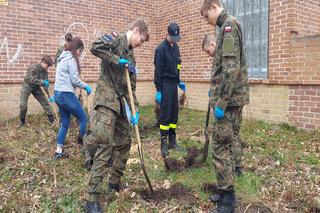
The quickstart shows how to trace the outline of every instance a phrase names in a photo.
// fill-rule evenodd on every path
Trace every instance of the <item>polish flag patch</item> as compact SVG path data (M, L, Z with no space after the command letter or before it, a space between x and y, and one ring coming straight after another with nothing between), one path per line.
M113 38L115 38L119 35L115 32L110 33L115 37Z
M231 26L227 26L224 28L224 32L231 32L232 31L232 27Z

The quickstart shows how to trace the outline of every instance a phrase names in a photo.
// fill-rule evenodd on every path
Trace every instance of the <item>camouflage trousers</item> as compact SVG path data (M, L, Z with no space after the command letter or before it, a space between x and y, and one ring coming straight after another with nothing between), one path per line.
M214 121L214 128L212 136L213 158L213 162L216 173L218 187L222 190L228 190L233 188L235 180L234 167L235 169L235 162L240 156L241 151L236 150L237 137L239 136L240 124L239 120L241 120L242 115L242 107L228 107L225 112L225 116L223 119Z
M90 146L90 144L96 145L96 151L93 160L93 164L87 189L88 195L87 199L92 202L98 202L103 191L102 184L107 172L107 162L111 157L114 152L115 154L113 164L110 174L111 181L115 183L119 182L125 169L131 146L131 140L130 127L127 119L110 109L103 106L98 106L92 113L90 116L90 131L84 136L84 142L87 150L91 148L87 153L94 152Z
M42 91L40 87L32 87L29 85L25 83L22 86L21 94L20 99L20 118L25 118L27 111L28 99L31 94L32 94L41 105L43 108L47 116L52 115L52 110L49 104L48 100L45 95Z
M234 160L235 166L236 167L242 167L243 148L245 145L245 141L241 138L240 133L240 129L242 121L242 111L243 107L239 107L239 115L235 121L234 126L234 137L232 149L232 155Z

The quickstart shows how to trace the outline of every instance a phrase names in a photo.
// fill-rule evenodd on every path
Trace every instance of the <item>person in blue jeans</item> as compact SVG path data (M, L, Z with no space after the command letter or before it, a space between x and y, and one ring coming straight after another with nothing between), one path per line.
M88 96L92 90L90 86L82 81L79 76L80 72L81 72L79 60L84 48L84 45L80 38L76 37L71 40L71 45L66 48L59 57L57 61L57 66L56 71L54 93L54 97L49 98L51 102L54 102L58 105L61 118L61 122L57 137L57 148L55 154L55 158L58 159L68 157L68 155L63 148L65 139L70 123L70 119L71 115L75 116L78 120L80 124L80 128L79 137L81 141L86 131L87 118L85 113L80 103L75 94L76 87L86 90Z

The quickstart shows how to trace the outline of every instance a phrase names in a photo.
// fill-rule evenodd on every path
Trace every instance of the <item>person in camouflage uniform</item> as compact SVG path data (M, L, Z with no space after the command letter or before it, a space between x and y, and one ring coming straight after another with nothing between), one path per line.
M240 134L240 128L242 120L242 113L238 119L237 119L235 125L234 140L234 146L232 146L232 156L234 160L235 164L235 172L236 176L241 176L242 172L241 167L241 160L243 153L243 147L245 144L243 140L241 139ZM206 34L203 40L202 47L203 51L207 53L209 57L214 57L214 53L216 45L216 38L214 34ZM210 96L210 90L209 92L209 98ZM214 197L213 200L215 200Z
M94 158L87 190L87 201L85 205L86 212L103 212L99 200L103 190L102 185L105 174L107 161L111 158L112 152L114 151L119 153L118 158L114 159L111 177L113 177L119 182L125 168L131 146L131 136L129 122L126 115L125 104L130 102L129 97L125 74L125 66L127 66L129 71L135 106L138 107L138 102L135 94L136 88L136 71L133 49L139 47L149 39L148 27L143 20L138 20L132 23L128 32L120 35L114 35L115 39L108 35L105 35L93 42L90 50L92 54L101 59L101 70L95 93L93 111L90 116L90 129L84 138L84 143L97 143L98 147L96 152ZM137 125L139 118L139 112L129 117L130 121L133 125Z
M221 213L230 213L234 212L236 201L234 190L235 174L234 158L232 152L235 142L235 134L239 129L243 106L249 103L249 88L246 61L243 48L243 41L241 28L239 22L225 11L220 0L204 0L201 10L201 15L207 20L210 25L219 27L220 29L214 54L215 58L211 74L210 99L210 104L214 111L214 129L212 137L213 149L213 161L216 172L217 182L221 195L216 209L208 212Z
M54 62L55 66L56 68L57 66L57 64L59 56L61 55L63 51L71 45L71 42L73 37L71 33L67 33L65 36L65 44L59 47L56 54Z
M53 123L54 119L51 108L49 104L48 100L45 95L39 86L43 86L48 96L49 95L48 88L49 86L48 73L47 71L49 67L53 65L53 61L49 55L47 55L42 58L42 61L38 64L30 65L28 68L27 73L22 84L21 94L20 99L20 127L25 126L25 119L27 111L28 99L31 93L33 95L43 108L50 122Z

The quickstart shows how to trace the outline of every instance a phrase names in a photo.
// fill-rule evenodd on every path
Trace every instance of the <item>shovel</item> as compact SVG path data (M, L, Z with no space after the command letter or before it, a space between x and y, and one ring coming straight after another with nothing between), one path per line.
M57 122L57 124L61 123L59 122L59 118L55 104L50 102L50 104L52 107L54 112L55 118ZM47 91L49 92L47 92L45 91L41 85L40 87L41 89L44 94L45 94L46 92L50 99L51 96L49 87Z
M136 125L134 126L136 138L138 143L138 150L140 161L141 167L147 183L150 190L151 194L154 194L154 190L153 189L149 178L145 168L143 152L142 153L142 148L140 136L138 125ZM130 103L131 109L133 115L136 115L136 111L134 103L132 91L128 68L126 66L125 71L126 78L128 90Z
M209 101L208 105L206 117L205 130L204 129L205 139L206 139L203 151L203 155L201 161L203 164L206 161L208 154L209 141L210 141L209 139L208 128L210 116L210 112L211 106L210 108L210 103Z

